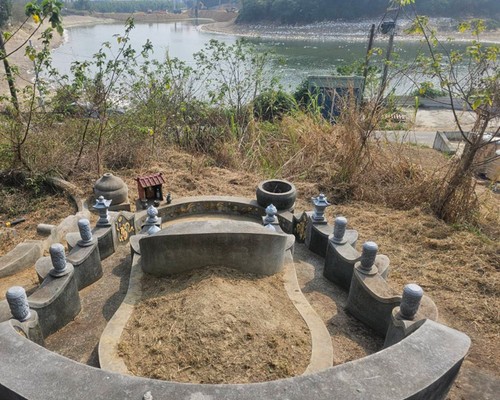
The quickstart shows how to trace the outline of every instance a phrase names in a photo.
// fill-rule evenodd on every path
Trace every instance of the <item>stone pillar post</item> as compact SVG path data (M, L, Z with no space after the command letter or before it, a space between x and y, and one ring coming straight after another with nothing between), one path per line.
M401 318L409 320L413 320L415 316L418 311L423 294L423 290L419 285L415 284L408 284L404 287L400 309L400 314Z
M379 271L375 265L375 261L378 251L378 247L376 243L371 241L368 241L363 244L361 259L359 270L361 272L368 275L376 274Z
M13 317L21 322L28 320L31 316L29 305L26 293L24 288L19 286L12 286L6 293L6 298L10 308L11 313Z
M344 238L346 230L347 224L347 219L344 217L338 217L335 219L334 226L334 231L333 236L334 234L332 241L337 244L341 244L346 243L346 239Z
M67 265L64 246L59 243L57 243L50 246L49 251L53 268L49 273L52 277L60 277L68 274Z
M93 244L91 227L90 228L90 223L88 219L80 219L78 222L78 226L81 238L82 239L78 241L78 245L82 247L87 247L92 245Z

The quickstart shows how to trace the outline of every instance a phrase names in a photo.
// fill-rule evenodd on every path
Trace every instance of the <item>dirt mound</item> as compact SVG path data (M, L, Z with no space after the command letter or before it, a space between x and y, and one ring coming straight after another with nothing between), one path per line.
M267 381L302 374L309 362L311 347L308 328L285 293L281 274L270 277L260 277L223 268L208 268L172 278L160 278L146 277L143 282L143 301L138 304L123 334L119 349L130 371L136 375L159 379L197 383L243 383Z

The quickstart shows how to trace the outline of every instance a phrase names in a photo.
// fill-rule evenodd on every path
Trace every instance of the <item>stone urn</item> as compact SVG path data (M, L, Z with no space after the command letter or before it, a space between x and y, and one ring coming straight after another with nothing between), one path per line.
M115 206L119 204L128 202L128 187L122 179L110 173L104 173L103 176L96 181L94 187L94 192L97 199L100 195L101 196L108 200L112 200L111 204Z
M259 183L256 192L257 201L259 205L265 208L271 204L275 206L278 211L293 210L297 194L295 186L290 182L283 180L267 180Z

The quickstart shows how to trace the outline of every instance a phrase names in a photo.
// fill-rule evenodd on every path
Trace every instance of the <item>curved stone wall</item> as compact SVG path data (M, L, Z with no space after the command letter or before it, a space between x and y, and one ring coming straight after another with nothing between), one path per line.
M318 373L265 383L233 385L204 385L176 383L123 375L90 367L73 361L51 352L18 334L10 321L0 324L0 347L2 356L0 366L0 399L48 400L89 400L142 400L145 393L151 392L154 400L275 400L279 399L296 400L313 399L317 400L372 399L394 400L411 399L433 400L442 398L453 381L470 346L470 339L464 334L428 319L419 329L395 345L367 357L330 368Z
M251 222L227 220L209 220L203 221L180 222L164 229L150 236L146 236L139 240L142 258L142 267L144 272L157 276L164 276L186 272L190 270L207 266L224 266L246 272L264 275L272 275L278 272L283 268L287 239L287 235L268 229L261 225Z
M462 333L430 320L417 321L411 334L395 344L367 357L311 374L278 381L243 385L200 385L175 383L128 376L93 368L70 360L51 352L21 336L14 328L13 320L0 323L0 399L15 399L37 400L54 399L104 399L108 400L143 399L144 393L151 392L154 400L174 399L179 400L285 399L292 400L313 399L317 400L350 399L444 399L470 346L470 339ZM202 197L179 200L158 210L164 222L188 215L207 214L242 215L258 220L264 215L264 210L251 200L228 197ZM299 225L304 222L311 225L305 231L313 232L321 230L305 218L297 219L292 213L278 215L279 223L300 233ZM367 284L359 287L371 298L380 301L372 285ZM317 243L308 239L308 245L322 253L327 242L323 240ZM135 224L140 227L146 216L146 212L136 213ZM365 314L372 312L372 305L363 310ZM321 231L328 239L327 229L323 226ZM378 279L379 285L387 285L384 279ZM0 303L0 316L4 314Z

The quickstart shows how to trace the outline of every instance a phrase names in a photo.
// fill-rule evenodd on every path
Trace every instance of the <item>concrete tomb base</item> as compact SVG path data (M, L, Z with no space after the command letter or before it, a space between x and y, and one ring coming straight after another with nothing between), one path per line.
M30 308L37 311L43 335L45 337L55 332L73 320L80 311L81 307L74 268L71 264L67 264L68 271L66 275L58 277L47 275L38 289L32 295L28 297Z
M269 230L258 224L251 222L228 220L209 220L203 221L178 223L150 236L144 237L139 241L143 268L146 273L158 276L164 276L184 272L205 266L225 266L247 272L265 275L275 274L283 268L288 235Z

